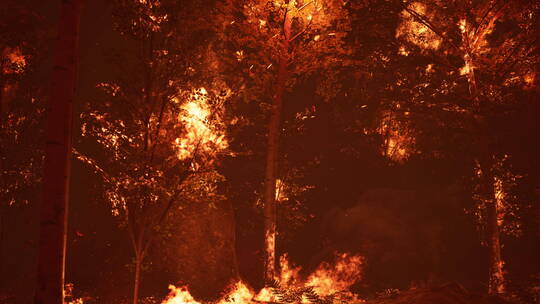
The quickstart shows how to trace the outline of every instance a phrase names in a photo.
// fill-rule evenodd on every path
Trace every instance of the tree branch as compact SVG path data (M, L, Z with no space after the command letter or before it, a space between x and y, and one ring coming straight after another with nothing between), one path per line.
M455 49L460 50L460 49L457 45L453 43L452 39L450 39L443 34L437 27L424 16L417 12L409 8L405 5L404 9L412 16L427 27L433 32L438 35L441 39L448 41Z

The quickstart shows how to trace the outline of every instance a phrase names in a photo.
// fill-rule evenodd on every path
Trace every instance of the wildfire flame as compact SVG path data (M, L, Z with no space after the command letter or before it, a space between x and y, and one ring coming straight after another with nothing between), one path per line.
M228 146L228 142L225 137L225 135L217 126L220 120L213 117L217 113L212 113L209 101L208 93L205 88L200 88L192 93L188 101L181 107L182 111L177 119L185 126L186 134L175 139L174 144L177 148L177 155L179 159L186 159L193 156L196 153L204 153L209 154L225 150Z
M281 270L280 275L280 279L279 280L281 284L286 285L293 285L298 283L299 279L299 274L301 269L300 267L296 267L290 263L287 254L285 254L280 257L280 268Z
M319 265L315 271L306 277L308 279L302 279L300 275L301 267L293 265L289 260L286 254L280 257L280 268L279 281L282 286L295 288L311 286L316 293L321 296L326 296L342 292L347 292L351 296L355 296L347 290L361 278L362 270L362 266L364 261L363 257L346 253L336 254L336 259L334 265L326 262ZM228 292L218 301L218 304L238 303L269 302L278 300L270 287L265 287L256 294L246 283L239 281L231 285ZM186 286L177 288L171 284L169 288L171 291L169 295L161 304L200 304L191 295ZM303 302L309 303L309 299L304 299Z
M525 87L528 88L529 88L533 87L535 80L535 73L531 72L523 76L523 79L525 83Z
M3 62L1 66L3 67L1 71L5 74L18 74L24 71L27 64L26 59L19 48L5 48L3 52L4 53L0 53L0 58Z
M233 284L229 292L218 302L218 304L239 303L250 303L254 296L254 291L241 281Z
M162 302L162 304L200 304L200 302L196 301L191 295L188 290L187 286L183 286L178 288L173 285L169 285L170 292L168 296L165 301Z
M360 256L351 255L346 253L339 254L335 265L331 265L325 262L320 265L315 272L310 275L307 280L307 285L315 287L313 288L318 294L323 296L332 294L349 289L354 283L358 281L361 275L362 271L361 267L364 259Z

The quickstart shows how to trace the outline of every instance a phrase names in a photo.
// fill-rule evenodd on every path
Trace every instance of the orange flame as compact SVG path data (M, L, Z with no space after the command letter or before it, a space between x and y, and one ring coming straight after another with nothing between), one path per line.
M240 303L250 303L254 297L254 293L251 288L244 284L241 280L233 285L231 289L217 304Z
M272 292L271 288L267 287L266 287L262 289L261 289L257 295L254 298L255 301L264 302L274 302L278 299L276 299L276 295Z
M5 64L2 64L2 72L5 74L18 74L24 71L27 64L26 59L19 48L5 48L3 54L0 54L2 61L5 61Z
M170 292L168 296L165 301L162 302L162 304L201 304L201 303L195 300L189 292L187 287L183 286L178 288L172 285L169 285Z
M192 93L188 101L181 107L182 111L178 118L181 123L185 126L186 134L183 136L175 139L174 144L177 149L177 155L179 159L186 159L193 156L196 153L203 153L210 154L225 150L229 146L224 134L217 126L220 120L212 122L211 120L214 113L212 113L208 98L208 93L205 88L200 88Z
M279 281L282 285L289 286L298 284L301 267L296 267L292 265L289 261L287 254L285 254L280 257L280 277Z
M525 88L529 88L528 89L533 87L535 82L536 75L534 72L530 72L523 76L523 80L525 83Z
M286 254L280 257L280 265L281 271L279 275L279 281L281 286L295 288L307 286L311 286L316 293L321 296L325 296L335 294L339 292L345 292L347 296L361 302L361 300L347 290L361 278L362 266L364 261L363 257L346 253L341 254L336 254L336 260L334 264L325 262L319 265L317 269L304 280L300 278L301 267L293 265L288 259ZM278 300L271 287L266 287L260 290L257 294L247 285L243 281L239 281L231 285L228 292L216 303L221 304L226 304L230 303L245 304L256 302L274 302ZM167 299L161 304L200 304L191 295L186 287L177 288L171 285L169 287L171 291ZM303 302L309 303L309 299L303 299Z
M322 263L313 274L308 277L306 285L313 286L315 291L320 295L324 296L347 290L355 283L359 280L362 272L362 266L364 259L360 256L356 256L345 253L338 255L335 265L331 265L328 263Z

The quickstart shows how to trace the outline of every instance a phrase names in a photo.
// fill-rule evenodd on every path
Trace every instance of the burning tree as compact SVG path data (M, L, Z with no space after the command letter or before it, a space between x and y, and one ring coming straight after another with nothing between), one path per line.
M241 69L243 75L235 78L240 80L238 95L243 95L246 100L260 99L261 108L266 108L268 117L265 172L263 197L264 205L265 280L269 282L276 277L276 255L275 251L276 233L276 194L277 180L281 178L279 148L282 129L282 107L288 90L297 82L311 76L317 71L324 70L330 72L340 66L349 64L346 51L343 47L343 40L349 28L345 4L340 1L273 1L263 2L251 1L246 3L239 1L227 1L222 10L224 13L221 17L225 29L222 38L226 42L225 57L231 60L224 63L228 68ZM322 92L329 95L334 92Z
M159 233L164 231L166 215L178 208L177 204L192 193L206 189L200 185L211 187L220 177L212 168L215 157L227 149L227 143L220 124L221 108L228 92L217 87L211 90L203 88L192 89L197 83L196 70L204 52L206 40L198 40L200 44L194 44L197 26L204 32L203 24L195 16L185 17L198 9L197 2L181 5L173 1L116 1L115 6L118 27L125 39L118 57L114 57L112 77L96 85L98 93L89 104L89 109L83 114L82 135L97 144L92 151L77 153L78 158L88 164L103 178L105 198L111 203L113 213L119 216L121 223L127 230L134 254L134 275L133 304L138 302L142 266L149 249Z
M138 290L141 278L141 267L152 243L165 228L165 220L168 214L178 207L178 202L213 184L220 177L212 168L212 159L227 147L226 141L216 128L220 116L214 110L210 113L207 94L203 88L171 99L166 102L167 109L151 113L153 122L146 125L131 112L127 117L121 114L126 110L118 105L119 100L112 95L111 106L106 108L107 112L95 111L88 113L83 126L83 136L94 138L101 146L106 155L90 157L79 154L79 159L92 166L103 178L105 186L105 196L112 206L114 214L118 215L128 232L134 252L134 269L135 273L134 302L138 297ZM202 184L203 189L197 189L197 184ZM182 96L187 100L181 101Z
M531 77L535 72L533 67L535 60L530 56L539 35L532 25L538 23L538 9L536 5L524 2L520 8L508 1L483 1L472 4L465 1L453 1L452 3L417 1L405 4L402 14L402 21L396 35L408 42L401 44L400 53L405 57L414 51L422 54L433 62L426 65L425 74L429 82L424 85L424 92L417 95L422 103L428 100L445 99L445 104L428 104L434 108L442 107L445 112L455 115L444 115L461 121L446 121L447 126L458 125L475 135L469 138L473 143L470 152L478 166L469 168L476 173L480 201L485 210L485 216L482 221L485 227L490 259L489 274L489 293L504 293L505 285L500 235L500 196L497 189L498 180L496 167L507 152L499 143L506 141L500 137L501 132L493 133L497 126L497 121L508 114L507 105L519 102L521 90L530 86ZM433 76L440 72L449 79L438 81L439 86L434 86ZM469 90L463 90L464 84ZM427 91L433 90L431 96ZM452 96L454 100L447 99Z

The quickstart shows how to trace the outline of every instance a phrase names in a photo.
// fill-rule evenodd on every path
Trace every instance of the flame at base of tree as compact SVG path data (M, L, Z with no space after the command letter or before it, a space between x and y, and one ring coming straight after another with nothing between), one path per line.
M317 296L324 297L328 297L338 294L357 301L362 301L355 295L349 291L350 287L361 279L364 258L360 256L346 253L335 254L336 258L333 264L326 262L321 263L318 268L305 278L300 275L301 267L292 265L288 259L286 254L280 257L280 262L279 285L287 289L296 290L301 290L305 288L310 288ZM280 296L275 286L269 286L264 288L257 293L241 280L231 284L224 296L217 302L218 304L237 303L270 302L280 302ZM171 290L168 296L161 304L201 304L193 298L186 286L178 287L171 285L168 287ZM305 303L311 303L314 301L303 295L300 302Z

